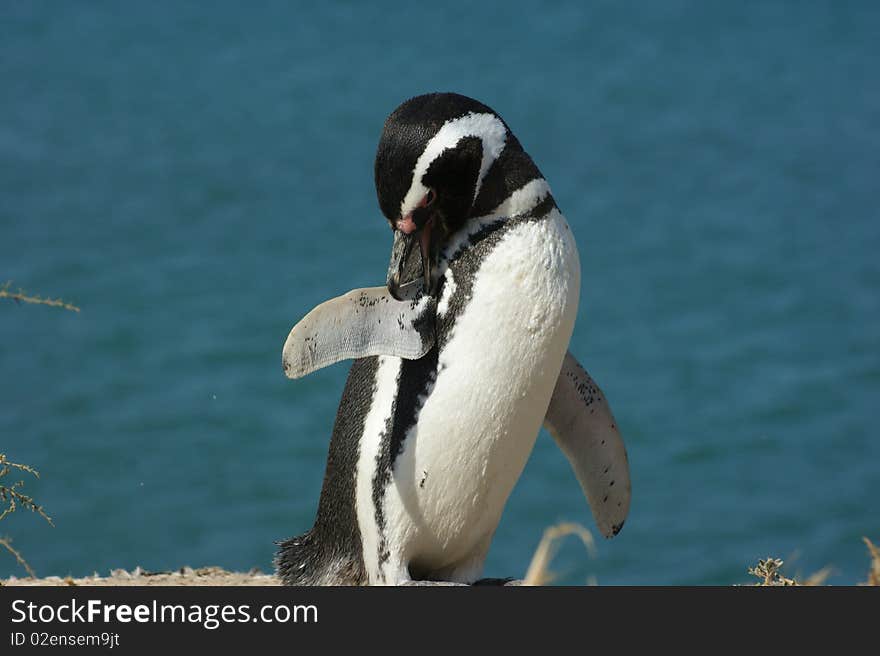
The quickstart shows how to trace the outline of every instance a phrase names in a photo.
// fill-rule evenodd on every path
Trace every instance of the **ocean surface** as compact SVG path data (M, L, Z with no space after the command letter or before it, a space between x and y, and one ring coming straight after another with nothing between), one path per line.
M595 559L570 537L552 564L562 584L726 584L748 582L747 568L763 556L782 557L791 575L833 566L832 584L864 581L869 563L862 535L880 542L880 77L880 4L873 2L439 3L421 9L410 3L218 3L7 3L0 20L0 282L76 303L81 313L0 300L0 452L40 470L40 480L18 475L55 521L55 527L24 511L0 524L39 575L81 575L139 565L152 571L213 564L236 569L270 569L275 541L309 529L316 509L333 419L349 365L340 364L293 383L281 374L280 351L289 329L315 304L353 288L383 283L391 239L376 202L371 166L385 115L410 95L451 89L478 98L501 113L545 174L578 240L582 264L581 304L571 348L605 390L628 444L633 480L632 512L620 536L601 540L573 474L551 439L542 433L497 531L485 570L488 576L521 576L545 528L559 521L580 521L598 537ZM0 576L24 573L11 557L0 552Z

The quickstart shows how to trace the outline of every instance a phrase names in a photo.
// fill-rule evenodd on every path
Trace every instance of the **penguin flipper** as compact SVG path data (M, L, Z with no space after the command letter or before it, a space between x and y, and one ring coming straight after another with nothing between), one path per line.
M620 531L628 514L631 492L628 459L624 443L606 398L598 386L571 353L567 351L545 418L544 425L568 459L586 496L599 529L605 537L612 537Z
M374 287L354 290L318 305L293 327L283 347L282 362L285 373L290 378L295 379L345 359L354 359L377 355L391 355L411 360L420 358L430 350L434 343L434 320L437 301L426 295L416 299L400 301L393 298L386 287Z

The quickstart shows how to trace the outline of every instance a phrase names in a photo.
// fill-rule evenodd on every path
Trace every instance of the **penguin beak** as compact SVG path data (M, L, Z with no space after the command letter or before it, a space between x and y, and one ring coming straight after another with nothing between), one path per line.
M416 229L411 219L398 221L398 227L394 231L394 238L387 279L387 287L392 296L398 300L409 300L433 293L432 279L435 266L434 260L436 256L432 252L431 234L433 221L429 220L424 226Z

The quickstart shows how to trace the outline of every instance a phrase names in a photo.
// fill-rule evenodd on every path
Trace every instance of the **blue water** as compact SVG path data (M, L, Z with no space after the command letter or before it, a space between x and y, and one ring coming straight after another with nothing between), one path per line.
M571 348L606 390L628 444L633 478L632 511L624 531L590 560L572 538L553 563L563 582L618 584L723 584L748 581L747 566L770 554L786 558L793 574L834 566L833 583L863 581L868 563L861 535L880 539L880 437L875 426L880 390L880 81L880 6L876 3L622 3L606 2L398 5L331 3L302 9L284 1L244 11L239 3L8 3L0 21L0 280L77 303L81 314L0 301L0 452L39 468L42 478L25 484L55 519L55 528L24 512L0 525L40 574L82 574L138 565L155 570L215 564L237 569L270 568L274 540L307 530L315 513L330 431L348 366L338 365L294 383L283 378L279 352L290 327L315 304L355 287L381 284L391 245L373 190L372 158L384 117L403 99L430 90L453 90L476 97L500 111L544 172L579 241L583 275L581 306ZM495 535L486 574L522 575L544 528L557 520L581 521L598 535L568 463L543 433ZM11 558L0 554L0 576L21 572Z

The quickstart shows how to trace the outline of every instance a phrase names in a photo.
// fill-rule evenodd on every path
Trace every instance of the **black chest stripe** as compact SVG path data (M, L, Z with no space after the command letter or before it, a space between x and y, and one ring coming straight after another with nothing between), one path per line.
M376 460L376 467L372 485L372 497L379 537L378 544L378 561L382 578L381 567L390 557L385 535L386 519L384 509L385 490L390 482L395 461L402 449L407 433L416 423L422 404L430 386L436 378L438 355L439 351L436 344L426 355L417 360L402 360L401 367L397 382L398 391L389 417L380 438L380 445Z

